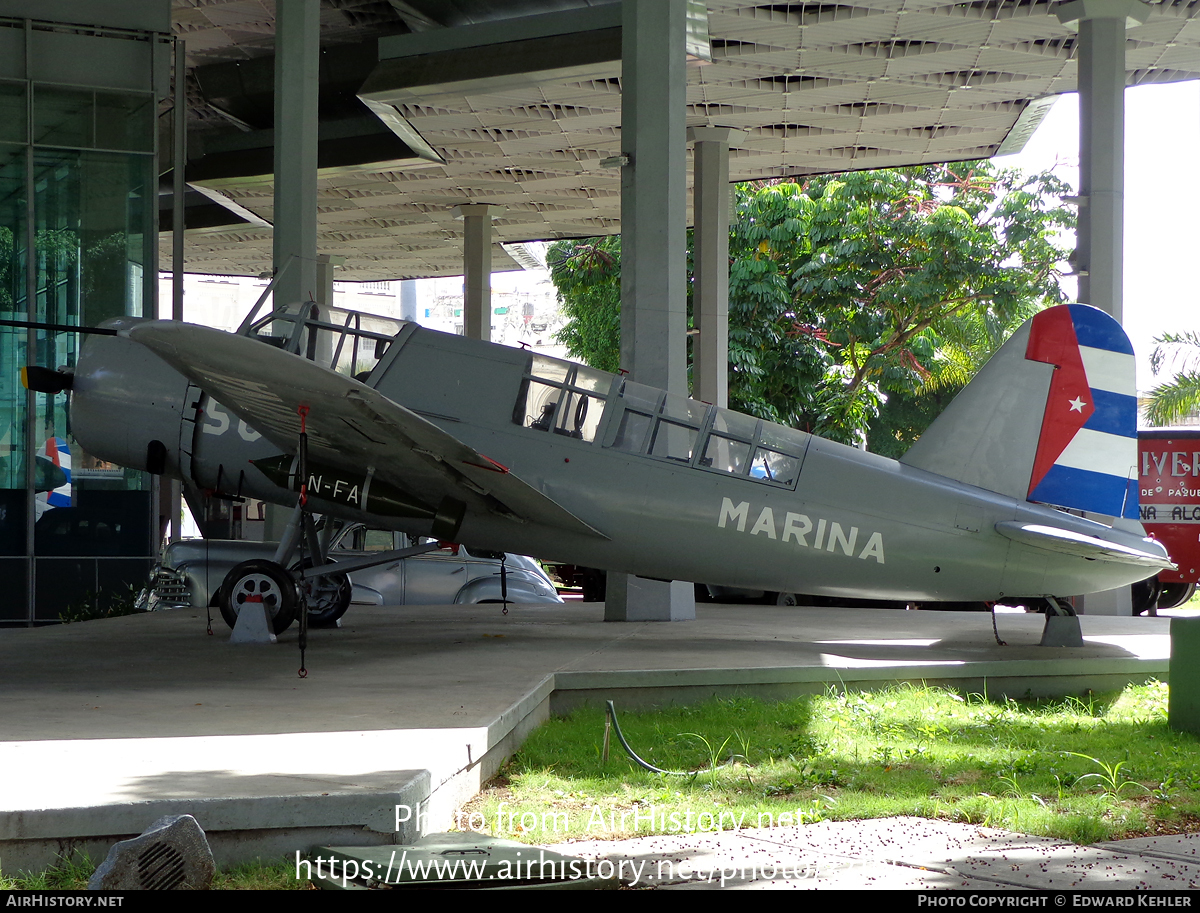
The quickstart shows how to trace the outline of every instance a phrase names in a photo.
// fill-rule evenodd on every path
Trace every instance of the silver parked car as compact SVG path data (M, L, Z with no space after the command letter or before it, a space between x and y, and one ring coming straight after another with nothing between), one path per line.
M443 549L354 571L339 583L336 577L319 579L327 584L313 587L307 592L310 623L331 624L351 605L467 604L502 601L500 553L474 551L461 546L448 546ZM168 544L144 594L147 609L218 606L230 627L236 623L236 609L223 605L218 595L228 572L242 562L273 557L277 543L222 540L186 539ZM337 532L329 550L330 560L348 560L428 542L393 530L373 528L355 522ZM563 603L549 577L532 558L505 554L507 601L514 603ZM348 601L343 588L351 587Z

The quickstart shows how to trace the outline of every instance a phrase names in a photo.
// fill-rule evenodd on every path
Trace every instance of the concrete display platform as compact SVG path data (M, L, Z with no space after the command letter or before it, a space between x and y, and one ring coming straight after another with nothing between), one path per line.
M1078 694L1168 675L1168 619L1084 617L1082 648L1039 648L1040 616L999 615L1000 647L987 614L700 605L696 622L605 624L602 606L576 603L559 606L476 606L353 608L342 629L310 631L307 678L301 680L294 628L272 646L231 645L219 617L207 637L204 614L185 610L51 628L2 630L0 640L0 859L4 872L40 867L74 847L100 858L113 841L137 833L162 813L196 812L221 864L310 845L390 843L448 827L454 809L471 796L539 722L579 704L614 699L620 708L735 694L783 697L836 687L873 687L900 680L938 682L995 696Z

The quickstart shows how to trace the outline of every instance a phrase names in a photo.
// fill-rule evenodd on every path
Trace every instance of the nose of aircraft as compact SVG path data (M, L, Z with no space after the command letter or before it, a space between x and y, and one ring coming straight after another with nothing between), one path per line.
M178 477L181 424L188 384L184 377L143 346L122 335L89 337L84 343L71 385L71 420L73 433L82 447L93 456L125 466ZM142 321L137 318L119 318L104 324L120 331Z

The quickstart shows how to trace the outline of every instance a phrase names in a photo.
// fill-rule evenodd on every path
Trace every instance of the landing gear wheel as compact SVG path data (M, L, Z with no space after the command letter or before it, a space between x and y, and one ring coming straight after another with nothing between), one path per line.
M346 573L332 573L309 579L300 579L299 588L305 594L308 611L308 621L310 625L321 627L333 626L343 616L350 606L352 593L352 585ZM300 571L314 566L311 558L307 557L301 562L293 565L292 572L298 576Z
M1166 583L1161 585L1161 593L1157 604L1157 608L1167 609L1179 607L1190 600L1196 591L1196 583Z
M580 568L582 596L584 602L605 602L606 594L607 571L590 568Z
M1146 613L1151 616L1157 615L1157 610L1162 593L1161 586L1157 577L1152 577L1131 585L1131 600L1132 610L1135 615Z
M231 628L235 627L241 607L248 603L260 602L265 606L274 633L278 635L288 628L295 619L299 600L296 584L290 573L273 561L263 560L253 560L239 563L226 575L219 592L218 603L223 618Z

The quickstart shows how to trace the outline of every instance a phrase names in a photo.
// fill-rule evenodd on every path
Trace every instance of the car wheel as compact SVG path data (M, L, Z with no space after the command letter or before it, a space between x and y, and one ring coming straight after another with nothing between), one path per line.
M780 606L798 606L797 594L788 592L780 592L776 594L775 605Z
M226 576L219 591L219 605L222 616L231 629L235 626L242 606L252 602L260 602L265 606L272 625L273 632L278 635L288 628L295 619L298 602L298 591L294 580L289 572L275 562L266 560L252 560L237 564Z
M308 611L308 621L310 625L325 627L334 625L346 612L350 606L352 594L352 585L346 573L334 573L308 579L300 579L299 587L304 596ZM302 568L308 568L314 566L311 558L305 557L302 562L293 565L292 572L297 575Z

